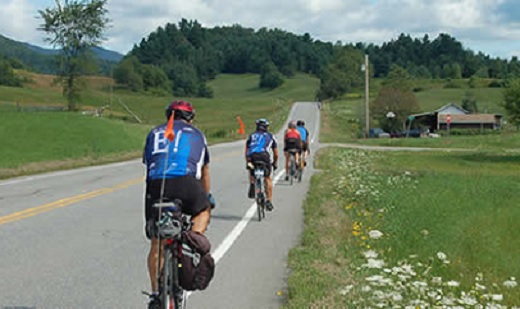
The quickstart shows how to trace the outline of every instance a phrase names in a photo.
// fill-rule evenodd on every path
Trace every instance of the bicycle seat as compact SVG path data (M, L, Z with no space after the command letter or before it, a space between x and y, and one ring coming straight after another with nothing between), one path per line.
M253 164L255 167L256 168L266 168L267 164L266 162L262 161L254 161Z
M166 198L161 199L163 200L159 199L153 201L153 207L162 209L164 211L181 211L182 209L182 200L178 199L175 199L172 201Z

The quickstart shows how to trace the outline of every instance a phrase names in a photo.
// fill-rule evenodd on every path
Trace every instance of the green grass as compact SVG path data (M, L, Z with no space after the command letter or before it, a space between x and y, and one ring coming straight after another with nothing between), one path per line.
M143 146L145 136L150 127L126 123L107 119L84 116L77 113L57 112L25 113L15 112L2 112L0 116L0 138L4 144L0 149L0 178L49 169L56 169L65 168L77 165L88 165L108 161L113 161L121 158L136 157ZM75 163L69 161L82 159L83 164Z
M78 113L58 112L54 113L40 112L26 113L16 112L16 102L23 105L35 105L66 104L58 88L50 88L45 82L51 78L47 76L36 76L36 85L25 88L0 87L0 138L9 147L3 147L0 151L0 178L79 165L92 164L139 156L147 132L150 128L165 121L164 109L175 97L158 97L119 90L115 92L112 98L112 112L107 110L101 119L82 115ZM194 124L204 132L210 144L243 138L236 132L239 127L237 116L241 117L245 124L247 134L254 129L254 120L263 116L270 120L272 130L276 131L281 127L293 102L312 100L320 81L310 76L301 74L288 79L281 87L271 91L262 90L257 87L259 76L251 74L245 75L221 75L209 84L216 91L213 99L195 98L183 98L192 102L197 110ZM82 105L90 108L104 106L111 102L106 79L95 79L83 93ZM144 122L139 126L118 102L123 102ZM76 163L57 164L63 160L76 160ZM35 162L44 163L35 166Z
M377 252L388 268L398 265L397 261L406 261L418 270L431 266L429 272L409 279L427 282L434 277L442 277L444 281L455 280L462 284L458 289L443 287L459 296L459 292L504 294L503 304L519 306L520 290L504 288L501 283L511 277L520 278L520 231L517 226L520 219L520 196L517 192L520 188L520 159L519 155L480 153L390 153L380 154L340 149L330 149L319 155L319 166L323 171L314 177L305 205L305 227L301 245L291 250L289 262L292 272L289 278L289 299L286 308L317 307L358 307L370 300L369 294L362 292L361 287L367 285L366 277L376 274L386 275L379 269L368 269L360 266L367 261L361 254L370 248ZM479 283L488 287L485 292L475 290L474 277L481 272L485 279ZM384 236L377 240L368 238L368 230L381 230ZM440 263L436 256L439 251L445 253L450 261L447 265ZM353 285L352 290L345 295L339 293L347 285ZM359 226L358 233L354 233L354 226ZM418 266L417 261L422 261L423 266ZM369 190L360 194L363 188Z

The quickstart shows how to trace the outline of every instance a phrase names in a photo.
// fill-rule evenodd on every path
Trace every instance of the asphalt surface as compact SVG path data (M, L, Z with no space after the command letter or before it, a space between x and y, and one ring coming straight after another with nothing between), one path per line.
M149 244L143 233L143 216L144 168L139 159L115 164L18 178L0 182L0 308L145 308L147 297L140 292L150 290L146 264ZM257 222L254 202L247 198L248 177L244 160L244 141L210 146L212 190L218 204L212 215L210 228L207 234L213 246L212 251L217 264L215 276L208 289L190 294L188 308L277 308L284 302L286 287L288 250L298 244L303 225L302 202L308 189L311 174L312 158L301 182L290 186L283 179L283 155L275 175L274 202L275 210L267 213L264 221ZM313 141L311 151L316 151L319 122L319 111L314 103L296 103L288 119L304 119ZM278 141L282 142L282 134L277 134Z

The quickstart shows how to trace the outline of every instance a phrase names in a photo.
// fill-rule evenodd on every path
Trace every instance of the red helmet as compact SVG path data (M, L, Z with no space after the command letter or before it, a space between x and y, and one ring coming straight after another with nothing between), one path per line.
M185 120L188 121L192 120L195 116L195 111L191 103L181 100L176 100L167 106L167 107L165 111L165 116L166 114L167 119L169 119L173 111L174 112L174 116L175 120L180 118Z

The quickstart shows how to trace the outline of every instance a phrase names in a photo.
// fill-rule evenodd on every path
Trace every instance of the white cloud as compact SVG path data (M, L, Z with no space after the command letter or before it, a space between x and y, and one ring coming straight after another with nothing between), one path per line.
M520 5L519 0L317 0L271 0L255 1L233 0L110 0L108 6L112 27L108 29L106 47L124 53L128 52L132 47L153 31L169 22L177 24L181 18L197 21L206 27L225 26L236 24L256 29L263 27L280 29L297 34L309 33L313 38L324 41L349 43L362 42L380 44L396 38L401 33L409 34L413 37L421 37L428 34L432 40L440 33L448 33L461 42L467 48L496 56L507 57L517 54L520 49L520 25L519 21ZM43 34L36 30L39 21L35 18L38 9L54 5L54 0L0 0L0 33L17 40L22 40L41 45Z
M0 0L0 34L16 40L30 42L36 44L42 44L43 42L42 36L38 34L36 29L39 25L42 22L36 18L38 15L37 8L32 5L28 0Z

